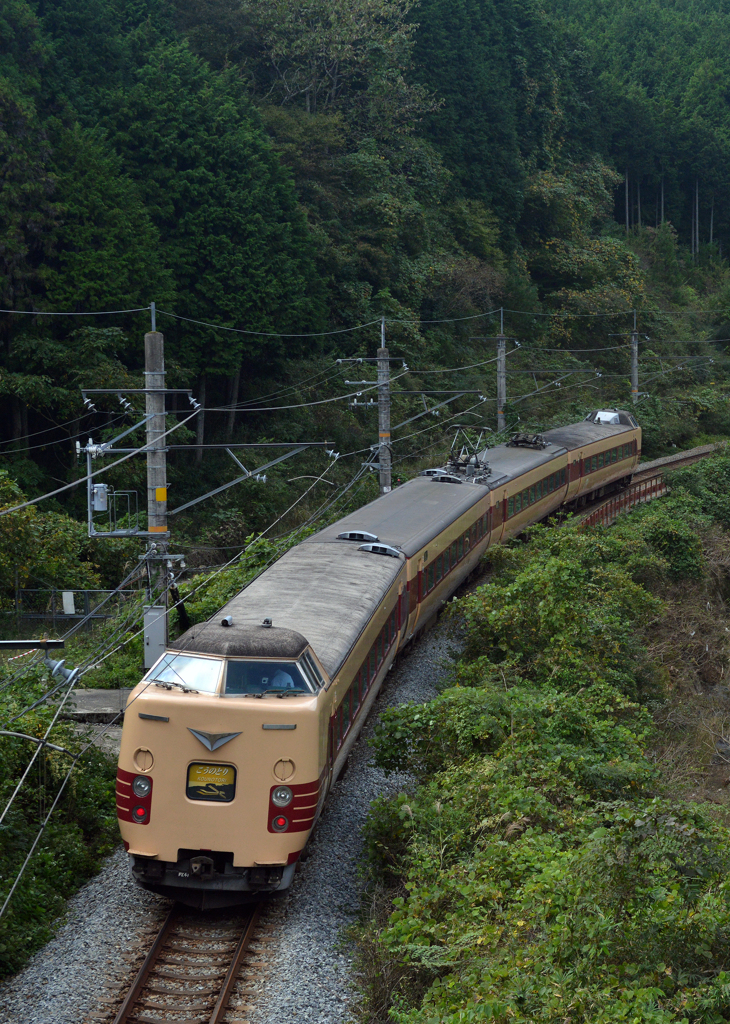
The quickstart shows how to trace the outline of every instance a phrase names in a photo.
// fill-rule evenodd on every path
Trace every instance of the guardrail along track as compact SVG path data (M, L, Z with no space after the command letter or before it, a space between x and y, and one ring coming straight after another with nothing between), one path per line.
M250 943L260 941L259 905L205 916L177 906L169 913L114 1019L114 1024L247 1024L248 997L246 990L252 979L251 969L260 965L251 962L250 957L258 955L249 949Z
M580 518L581 526L609 525L615 521L620 513L665 495L670 492L664 478L665 473L694 463L714 453L725 442L718 442L679 452L638 466L634 474L633 481L626 489L601 502Z

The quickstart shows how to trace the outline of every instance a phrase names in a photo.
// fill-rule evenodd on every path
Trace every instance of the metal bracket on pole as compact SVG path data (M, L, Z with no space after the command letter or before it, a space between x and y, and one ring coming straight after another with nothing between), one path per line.
M208 498L212 497L249 478L258 476L265 470L291 457L300 453L308 448L310 444L303 444L251 472L244 467L231 451L228 452L240 468L244 470L244 475L237 478L181 506L169 512L168 516L172 516L180 513Z

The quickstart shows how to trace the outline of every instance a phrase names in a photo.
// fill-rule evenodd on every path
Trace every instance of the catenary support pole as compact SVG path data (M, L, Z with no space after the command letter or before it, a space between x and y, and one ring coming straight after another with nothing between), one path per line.
M634 311L634 319L633 330L631 334L631 395L633 404L637 404L639 395L638 390L638 343L637 318L636 311Z
M390 370L389 351L385 343L385 317L381 322L381 346L377 352L378 387L379 467L380 493L385 494L391 491L391 454L390 415Z
M505 409L506 403L506 339L504 335L504 327L503 308L500 312L500 333L497 339L497 427L498 431L503 431L506 427Z
M165 399L164 338L161 332L151 331L145 335L145 364L146 412L149 417L146 428L147 456L147 529L150 534L159 534L159 540L152 539L147 563L150 588L150 600L154 603L154 596L151 557L156 561L166 554L168 534L167 519L167 497L166 454L164 438L166 404ZM160 651L167 641L167 612L165 599L162 613L154 614L154 606L145 610L144 623L144 637L145 667L151 667ZM160 591L164 593L164 568L159 579ZM161 567L165 562L159 561ZM161 627L162 635L158 636Z
M145 334L145 386L148 390L146 396L146 412L149 417L146 428L147 458L147 497L148 531L152 533L167 534L167 499L166 454L164 441L159 439L165 432L165 402L164 337L162 333L154 331Z

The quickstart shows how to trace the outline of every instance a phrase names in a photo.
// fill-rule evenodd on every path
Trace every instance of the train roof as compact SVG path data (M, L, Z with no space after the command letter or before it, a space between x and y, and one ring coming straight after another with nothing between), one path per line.
M171 650L230 657L298 658L307 647L307 639L295 630L264 625L260 622L254 625L245 625L234 620L230 626L223 626L218 616L223 614L218 612L215 619L193 626L168 646Z
M336 544L307 542L292 548L219 611L209 625L195 627L201 640L210 627L211 637L260 626L264 618L272 619L273 628L259 630L274 644L277 634L292 634L308 641L331 678L335 676L353 646L404 566L403 559L359 550L358 543L342 542ZM267 657L288 657L289 637L281 651L272 649ZM222 617L231 615L233 627L221 627L218 623Z
M306 540L304 546L315 544L347 544L352 542L338 540L338 535L346 531L373 533L382 543L396 547L410 557L419 551L456 519L471 508L488 493L489 488L485 485L443 483L431 477L419 476L397 487L389 493L378 498Z
M518 446L511 446L504 444L487 449L480 453L480 458L485 460L491 472L488 478L488 486L493 489L532 470L548 464L552 460L566 454L565 447L555 443L550 443L544 448L536 449Z
M553 429L542 433L545 439L561 445L570 450L576 449L625 432L629 432L635 429L630 423L609 424L584 421L579 423Z

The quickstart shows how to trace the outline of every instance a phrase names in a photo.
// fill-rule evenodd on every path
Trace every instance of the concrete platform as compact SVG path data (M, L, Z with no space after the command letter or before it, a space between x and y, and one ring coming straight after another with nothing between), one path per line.
M100 724L109 724L117 720L120 727L123 720L123 714L131 688L121 688L117 689L75 689L62 714L63 718L79 723Z

